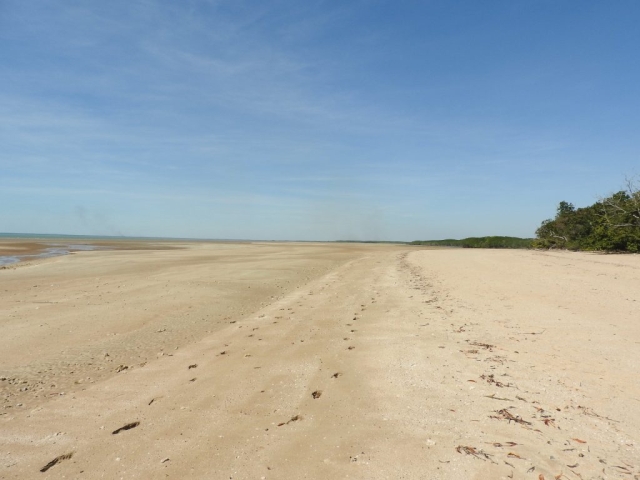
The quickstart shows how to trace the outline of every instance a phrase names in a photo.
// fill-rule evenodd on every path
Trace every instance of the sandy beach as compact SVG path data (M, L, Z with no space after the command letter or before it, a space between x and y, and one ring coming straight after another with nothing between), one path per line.
M118 249L90 251L20 263L0 271L0 479L122 478L319 479L640 479L640 255L601 255L584 253L424 248L398 245L293 243L176 243L138 244Z

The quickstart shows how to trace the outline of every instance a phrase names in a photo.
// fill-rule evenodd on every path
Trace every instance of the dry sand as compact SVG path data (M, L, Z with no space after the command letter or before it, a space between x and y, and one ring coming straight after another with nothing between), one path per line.
M379 479L496 479L501 478L640 479L640 256L417 248L402 246L334 244L208 244L176 244L172 250L96 251L43 260L0 271L0 479L52 478Z

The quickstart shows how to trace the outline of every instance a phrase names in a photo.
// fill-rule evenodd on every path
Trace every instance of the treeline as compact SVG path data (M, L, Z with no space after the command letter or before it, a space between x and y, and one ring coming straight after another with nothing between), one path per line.
M504 236L486 236L484 237L471 237L459 240L455 239L434 240L422 241L416 241L410 243L413 245L440 246L460 247L465 248L493 248L524 249L532 247L533 239Z
M563 201L559 205L554 219L545 220L536 232L536 238L533 243L533 248L623 252L640 252L640 189L631 181L627 181L627 188L584 208L576 208L573 204Z

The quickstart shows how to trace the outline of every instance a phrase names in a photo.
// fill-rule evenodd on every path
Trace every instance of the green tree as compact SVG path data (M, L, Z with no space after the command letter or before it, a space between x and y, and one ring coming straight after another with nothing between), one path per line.
M627 180L627 188L608 197L601 199L593 205L582 208L575 208L573 204L563 201L558 205L555 218L543 221L536 233L534 248L557 248L575 250L590 250L640 252L640 191L633 181Z

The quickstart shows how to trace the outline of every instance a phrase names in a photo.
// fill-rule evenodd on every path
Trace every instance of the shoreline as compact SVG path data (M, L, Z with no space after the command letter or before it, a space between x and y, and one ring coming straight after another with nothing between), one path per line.
M0 269L13 268L20 266L30 261L39 260L67 255L78 252L117 250L159 250L179 248L174 241L121 239L109 240L84 238L53 237L42 238L10 237L0 237Z

